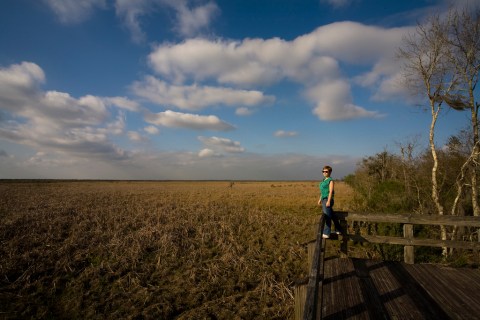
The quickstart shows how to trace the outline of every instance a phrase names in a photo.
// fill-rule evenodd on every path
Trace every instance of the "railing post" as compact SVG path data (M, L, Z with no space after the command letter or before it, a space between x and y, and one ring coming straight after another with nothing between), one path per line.
M414 264L414 246L410 245L405 245L404 248L404 262L410 264ZM403 235L405 239L413 239L414 236L413 231L413 225L411 224L404 224L403 227Z
M342 240L340 244L340 253L341 258L348 258L348 224L346 219L348 215L348 213L347 212L344 218L340 220L340 224L342 228L343 233L342 236Z

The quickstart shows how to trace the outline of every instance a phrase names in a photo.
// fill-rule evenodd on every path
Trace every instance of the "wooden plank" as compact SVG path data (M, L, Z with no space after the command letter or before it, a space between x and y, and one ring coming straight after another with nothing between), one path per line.
M324 275L320 275L321 264L323 264L324 252L322 254L322 243L324 242L322 238L323 230L325 222L325 217L322 213L320 220L317 231L315 248L311 266L309 274L309 278L306 290L307 290L305 303L303 315L303 319L307 320L311 320L316 318L318 305L319 277Z
M402 284L394 277L392 275L386 263L381 261L367 261L368 268L370 269L370 275L376 288L381 298L381 302L391 319L422 319L422 315L416 310L413 302L410 297L406 294L402 288Z
M461 226L480 227L480 217L470 216L435 215L405 214L372 214L364 213L342 212L336 211L337 216L341 219L345 219L350 222L351 221L377 222L392 223L406 223L411 224L434 225L450 225Z
M409 265L405 266L408 271L434 300L440 305L450 318L455 319L478 319L480 314L480 305L478 302L480 299L480 270L461 268L449 268L436 265Z
M446 247L464 249L480 249L480 242L455 241L451 240L422 239L415 238L413 239L407 239L398 237L384 236L362 235L356 234L354 235L348 235L349 239L358 242L367 242L383 244L395 244L402 245L421 246L442 247Z
M325 260L325 278L323 288L323 319L478 319L480 314L480 270L448 268L436 265L414 265L396 262L333 258Z
M323 288L323 294L324 298L323 305L323 319L369 319L369 315L361 292L359 281L356 275L354 267L351 259L336 258L334 259L329 259L325 261L325 278Z

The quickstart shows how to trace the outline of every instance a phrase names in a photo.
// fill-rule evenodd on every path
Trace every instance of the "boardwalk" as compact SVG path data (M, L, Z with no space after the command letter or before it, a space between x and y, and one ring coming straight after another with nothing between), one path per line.
M454 268L428 264L408 264L404 263L341 258L326 258L324 266L323 301L322 313L323 319L480 319L480 270L476 269Z

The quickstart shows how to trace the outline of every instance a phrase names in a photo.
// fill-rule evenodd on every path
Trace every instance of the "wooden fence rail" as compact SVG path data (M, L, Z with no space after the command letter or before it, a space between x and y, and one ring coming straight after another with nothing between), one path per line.
M346 224L353 225L354 222L385 223L396 223L403 224L403 237L382 236L374 235L362 235L358 232L354 234L344 234L342 238L341 251L348 257L348 240L363 242L404 245L404 262L414 264L414 246L444 247L466 249L480 250L480 217L462 216L403 214L377 214L342 212L335 212L344 226L343 230L347 231ZM326 241L322 237L325 220L323 215L321 215L316 234L316 240L309 243L309 249L310 271L307 285L300 285L295 288L295 318L307 320L322 319L322 306L323 274L325 247ZM467 241L424 239L414 238L414 225L444 225L479 228L476 232L478 237L478 241Z

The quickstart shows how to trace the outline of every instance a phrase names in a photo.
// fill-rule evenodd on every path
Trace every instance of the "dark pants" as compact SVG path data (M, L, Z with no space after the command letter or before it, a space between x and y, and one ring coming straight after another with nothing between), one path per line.
M326 205L328 198L323 198L322 201L322 205L323 213L324 213L326 217L325 226L323 233L327 235L330 235L331 231L331 223L333 219L333 221L335 226L335 230L339 232L342 232L342 230L338 219L333 210L334 201L335 200L331 199L329 208Z

